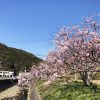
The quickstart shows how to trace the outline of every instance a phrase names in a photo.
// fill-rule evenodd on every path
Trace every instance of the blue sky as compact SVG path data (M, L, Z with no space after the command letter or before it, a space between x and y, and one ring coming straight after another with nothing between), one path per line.
M52 47L52 42L51 42L54 36L54 33L62 26L70 26L79 24L81 21L83 16L90 16L94 14L100 13L100 0L0 0L0 42L12 47L25 50L34 54L42 58L47 55L47 53Z

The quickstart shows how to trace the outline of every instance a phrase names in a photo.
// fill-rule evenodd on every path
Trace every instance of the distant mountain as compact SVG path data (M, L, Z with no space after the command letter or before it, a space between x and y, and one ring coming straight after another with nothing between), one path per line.
M10 47L9 47L4 44L0 43L0 70L15 70L18 74L19 71L30 70L31 67L34 63L35 65L42 61L43 60L37 57L31 53L27 52L23 50Z

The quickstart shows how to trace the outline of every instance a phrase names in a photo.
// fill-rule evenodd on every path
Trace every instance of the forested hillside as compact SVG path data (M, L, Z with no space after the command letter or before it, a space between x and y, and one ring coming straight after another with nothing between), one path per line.
M19 71L23 71L26 70L24 69L29 70L34 63L35 65L42 61L43 60L30 53L23 50L18 49L9 47L1 43L0 44L0 70L16 70L17 74Z

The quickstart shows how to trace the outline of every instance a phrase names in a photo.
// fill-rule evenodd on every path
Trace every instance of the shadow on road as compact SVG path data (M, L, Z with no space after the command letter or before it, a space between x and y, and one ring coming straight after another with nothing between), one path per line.
M18 81L16 80L0 80L0 92L5 90L10 87L16 84L17 84Z

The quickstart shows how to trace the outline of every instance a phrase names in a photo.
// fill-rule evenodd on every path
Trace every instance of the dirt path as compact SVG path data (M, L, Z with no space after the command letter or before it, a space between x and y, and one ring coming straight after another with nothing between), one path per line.
M93 83L98 84L100 85L100 80L92 80Z
M92 80L91 82L95 84L96 84L100 85L100 80ZM82 80L77 80L78 82L82 82ZM75 81L76 81L76 80L75 79Z
M0 93L0 100L7 97L12 97L17 95L18 92L19 94L20 88L16 85L14 86L13 86L1 92Z

